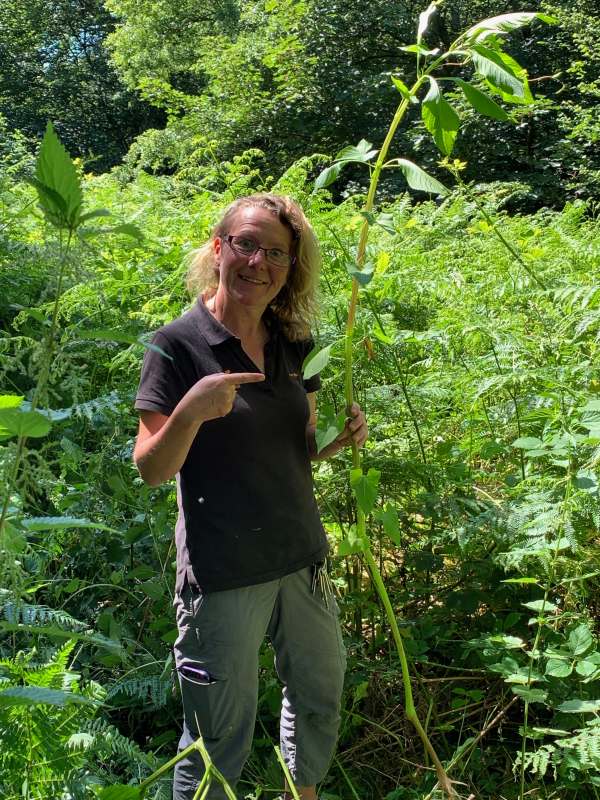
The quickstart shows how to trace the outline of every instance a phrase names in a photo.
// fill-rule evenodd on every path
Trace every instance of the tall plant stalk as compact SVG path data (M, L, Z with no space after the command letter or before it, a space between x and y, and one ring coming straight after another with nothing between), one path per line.
M403 158L387 160L392 141L410 106L420 104L423 122L443 155L447 165L460 124L460 117L444 97L440 87L440 81L453 81L462 91L468 103L481 114L499 120L511 119L506 111L477 86L468 83L461 77L433 77L433 73L442 66L463 68L471 63L486 88L507 102L522 103L533 102L528 85L526 72L501 49L502 35L533 21L536 17L551 23L553 18L534 12L521 12L506 14L477 23L459 36L445 53L429 49L422 43L430 21L438 10L435 1L419 16L416 44L404 49L416 53L416 80L410 88L395 76L391 79L402 96L379 152L371 151L369 142L362 140L357 147L347 147L339 153L333 165L324 171L317 180L316 188L327 186L335 180L347 162L370 164L371 173L355 260L348 268L352 281L344 341L344 388L346 412L350 416L354 398L353 383L353 340L360 288L370 280L373 271L366 263L367 249L378 183L384 168L399 167L411 188L438 194L448 193L444 186L413 163ZM456 795L446 770L438 757L416 712L408 663L397 621L381 572L373 556L366 533L366 516L370 509L369 502L362 501L355 490L357 502L356 532L364 558L389 622L401 667L406 715L415 728L435 767L439 785L449 799ZM487 220L500 240L539 285L543 285L541 281L515 252L494 224ZM361 458L357 445L352 443L352 474L363 477ZM419 100L419 92L425 85L429 86L426 96ZM419 443L424 463L427 457L419 434ZM459 162L455 162L454 172L458 176ZM410 413L415 422L414 411L411 404ZM377 152L375 164L370 163ZM490 217L482 207L483 216Z
M394 610L379 568L371 549L368 545L362 552L374 585L383 605L392 633L401 666L404 695L405 714L416 730L424 747L435 767L438 781L440 786L448 798L454 797L455 793L446 771L419 719L415 706L408 662ZM357 279L353 278L344 342L345 362L344 372L345 402L348 415L354 401L353 380L353 337L360 287ZM368 213L372 211L379 178L393 137L409 106L409 99L404 99L400 104L390 126L373 171L364 211ZM365 218L361 228L356 263L358 270L363 268L370 228L369 220ZM366 542L366 516L363 509L357 508L357 533L359 538ZM362 470L362 462L360 452L354 441L352 447L352 468ZM416 94L425 77L416 82L411 91Z

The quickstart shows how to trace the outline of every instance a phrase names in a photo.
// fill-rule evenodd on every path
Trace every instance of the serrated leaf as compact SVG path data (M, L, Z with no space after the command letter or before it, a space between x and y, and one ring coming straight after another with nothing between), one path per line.
M63 706L68 704L91 705L97 705L96 701L94 701L84 696L60 690L37 686L18 686L0 691L0 708L19 706L27 706L46 705Z
M506 121L510 119L509 114L491 98L483 92L477 88L463 80L458 78L453 80L459 85L463 92L466 99L473 108L481 114L490 118L502 121Z
M549 659L546 665L545 674L552 677L568 677L571 673L573 668L571 663L568 661L560 659Z
M303 364L303 378L306 380L323 371L329 362L331 354L331 350L335 343L333 343L319 350L315 346L306 357Z
M314 188L315 191L326 187L333 183L339 176L343 168L344 164L343 162L336 162L322 171L315 181Z
M530 688L523 686L517 686L513 685L511 688L513 693L525 700L532 702L545 703L547 696L547 692L539 688Z
M331 406L325 406L319 410L315 432L315 436L317 447L317 451L320 452L329 444L334 441L339 434L343 431L345 424L346 416L343 408L337 415Z
M391 167L396 166L401 169L409 186L416 190L438 195L444 196L448 194L448 190L437 180L408 159L400 158L396 158L386 163L385 167Z
M569 633L568 642L569 648L575 656L582 655L590 648L593 643L593 638L591 632L586 624L583 623L579 625Z
M575 669L578 675L585 678L589 677L600 670L599 666L591 660L583 660L578 662L577 663Z
M35 177L39 203L44 213L51 223L58 227L74 229L78 226L83 200L79 176L69 155L57 136L51 122L48 122L36 162Z
M423 99L421 106L421 116L426 127L440 151L447 156L451 155L460 124L460 119L458 115L442 94L438 83L435 78L429 77L429 90Z
M360 468L350 470L350 484L358 505L365 515L369 514L373 508L377 499L379 480L381 475L380 471L370 467L366 475Z
M144 234L139 227L131 223L123 223L107 229L107 232L115 234L116 233L125 235L135 239L141 242L145 239Z
M39 438L47 435L51 428L51 422L43 415L37 411L23 410L19 407L0 408L0 438L7 438L13 436Z
M488 80L491 85L508 96L525 97L525 82L515 73L510 64L499 51L488 48L481 44L475 44L470 52L476 71Z
M103 208L98 208L84 214L80 216L80 224L90 219L102 217L107 217L111 216L111 212L107 209Z
M557 707L557 710L565 713L595 713L600 711L600 700L572 699L562 703L562 704Z

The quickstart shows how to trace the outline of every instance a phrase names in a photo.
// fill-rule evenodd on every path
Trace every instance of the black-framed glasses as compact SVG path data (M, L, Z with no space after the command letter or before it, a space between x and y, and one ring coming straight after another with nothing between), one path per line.
M282 268L288 268L294 264L295 257L291 254L278 248L265 248L260 246L253 238L244 236L232 235L225 235L223 238L229 245L232 250L242 256L249 257L253 255L260 250L264 251L267 262L275 266Z

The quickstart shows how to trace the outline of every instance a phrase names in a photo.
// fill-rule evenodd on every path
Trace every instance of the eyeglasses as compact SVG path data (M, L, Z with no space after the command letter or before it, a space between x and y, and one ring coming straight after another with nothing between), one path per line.
M275 266L282 268L287 268L293 265L295 261L295 257L289 253L278 248L266 248L259 246L255 240L249 237L232 235L225 235L223 238L229 245L232 250L242 256L249 257L253 255L260 250L264 251L267 262Z

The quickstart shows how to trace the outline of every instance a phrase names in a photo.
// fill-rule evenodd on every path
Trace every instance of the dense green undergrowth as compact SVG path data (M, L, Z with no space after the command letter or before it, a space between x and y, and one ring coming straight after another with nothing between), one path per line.
M521 189L512 183L477 187L474 199L457 190L442 201L415 204L407 194L381 210L368 246L375 277L362 292L356 331L355 394L367 412L371 430L364 466L380 472L380 499L372 514L373 548L388 586L413 666L418 710L462 797L493 798L597 798L600 784L600 659L594 627L598 614L599 540L600 377L597 358L600 300L597 272L600 240L593 207L571 203L562 211L510 217L503 210ZM36 206L34 191L5 170L0 189L0 386L3 394L32 400L50 429L31 434L22 448L22 467L11 481L20 440L12 436L16 407L0 406L0 464L9 493L0 559L0 793L7 798L93 797L102 786L141 779L176 751L180 711L172 671L175 496L172 483L154 490L142 484L130 459L137 424L132 404L147 335L190 305L183 287L185 253L205 239L226 202L265 183L244 157L230 167L220 194L171 177L107 175L83 179L86 206L112 212L87 221L85 236L71 240L52 231ZM356 511L341 455L316 470L317 495L332 546L334 582L339 594L349 658L340 747L322 796L327 799L418 800L434 796L435 777L403 715L401 678L382 611L356 549ZM321 320L315 335L319 345L334 345L320 395L320 407L343 408L342 345L348 290L347 264L362 220L358 196L335 207L326 191L312 192L317 161L303 159L271 186L300 199L317 231L324 253ZM282 782L273 749L280 700L271 651L265 646L255 744L242 787L249 798L273 797ZM498 242L489 218L519 252L527 271ZM166 779L149 796L168 797Z

